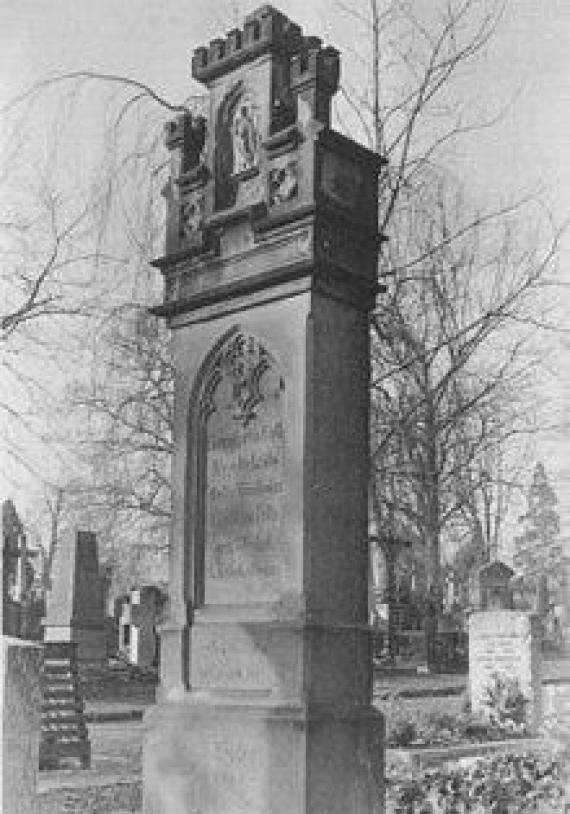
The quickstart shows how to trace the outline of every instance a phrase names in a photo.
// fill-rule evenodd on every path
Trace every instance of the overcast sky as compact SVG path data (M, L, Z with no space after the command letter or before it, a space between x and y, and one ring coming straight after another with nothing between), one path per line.
M190 77L189 62L192 49L224 31L260 3L223 0L25 0L0 2L0 73L2 77L0 92L4 100L47 73L90 68L125 74L148 83L172 99L180 100L197 89ZM562 216L570 210L570 162L567 157L570 138L570 3L560 0L512 0L484 59L479 60L466 88L478 102L484 101L491 108L502 105L518 94L510 110L497 127L483 135L479 134L466 151L477 182L499 192L539 185L550 193L553 203ZM344 14L333 0L284 0L277 6L311 32L344 49L354 42L359 30L358 22ZM346 4L368 15L369 0L352 0ZM345 70L350 73L354 66L345 64Z
M462 141L453 161L456 173L470 185L474 195L487 203L500 203L531 190L538 192L560 223L570 215L570 4L567 0L511 0L496 34L476 69L464 76L464 91L480 109L496 110L510 104L497 126ZM180 101L198 89L189 75L192 49L223 33L261 3L218 0L3 0L0 5L0 106L44 75L88 68L125 75L147 83L173 101ZM359 24L331 0L285 0L275 5L304 27L305 33L318 35L341 50L349 77L355 66L348 50L357 40ZM561 352L552 361L559 374L552 386L552 410L558 417L570 409L567 355ZM559 476L566 467L567 452L544 445L546 467ZM346 0L348 6L368 15L369 0ZM560 259L564 268L570 259L570 240L566 240ZM566 501L570 504L570 473L568 477ZM415 0L424 7L428 0Z

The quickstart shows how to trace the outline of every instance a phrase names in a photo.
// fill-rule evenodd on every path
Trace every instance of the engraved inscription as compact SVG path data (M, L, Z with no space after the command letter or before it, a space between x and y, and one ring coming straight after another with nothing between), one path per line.
M205 599L206 603L264 600L276 596L287 570L287 559L284 549L286 435L284 421L284 382L275 371L268 354L239 336L231 342L232 352L222 354L223 364L219 365L213 380L216 386L207 388L205 538Z

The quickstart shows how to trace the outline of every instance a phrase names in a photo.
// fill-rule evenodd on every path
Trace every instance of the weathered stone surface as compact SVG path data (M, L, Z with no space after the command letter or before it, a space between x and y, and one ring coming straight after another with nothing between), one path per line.
M497 673L510 679L517 679L522 692L528 700L528 723L536 731L541 723L541 627L539 618L520 611L509 610L476 611L469 618L469 682L472 707L474 711L485 711L486 688L493 682L493 675Z
M285 490L286 434L284 407L285 384L264 348L237 331L220 350L210 370L203 389L201 410L205 415L204 437L205 453L205 531L204 536L205 604L231 604L250 601L253 595L257 601L274 601L287 583L290 570L285 540L286 494Z
M3 714L2 760L3 784L3 811L12 814L34 814L38 811L36 797L39 763L40 720L41 700L40 670L42 659L42 646L3 636L2 642Z
M305 705L288 705L221 699L195 693L182 704L165 705L147 713L143 769L144 779L144 809L147 814L163 812L186 812L193 814L288 814L295 811L316 814L378 814L382 811L383 743L383 724L381 716L373 711L357 717L351 710L309 708Z

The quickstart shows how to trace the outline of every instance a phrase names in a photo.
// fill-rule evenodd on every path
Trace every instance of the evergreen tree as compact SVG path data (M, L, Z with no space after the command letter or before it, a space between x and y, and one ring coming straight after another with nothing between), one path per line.
M550 483L542 463L536 463L527 498L527 512L519 519L523 525L523 533L515 538L514 565L528 587L538 588L541 580L546 579L550 596L563 590L563 584L566 567L566 559L560 537L560 520L556 508L558 501L555 492Z

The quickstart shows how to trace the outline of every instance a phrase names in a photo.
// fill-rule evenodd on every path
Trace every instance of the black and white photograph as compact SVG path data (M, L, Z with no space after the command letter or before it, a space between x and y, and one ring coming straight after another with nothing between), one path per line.
M2 538L2 813L21 814L569 814L570 806L570 5L561 0L217 0L0 0L0 491Z

